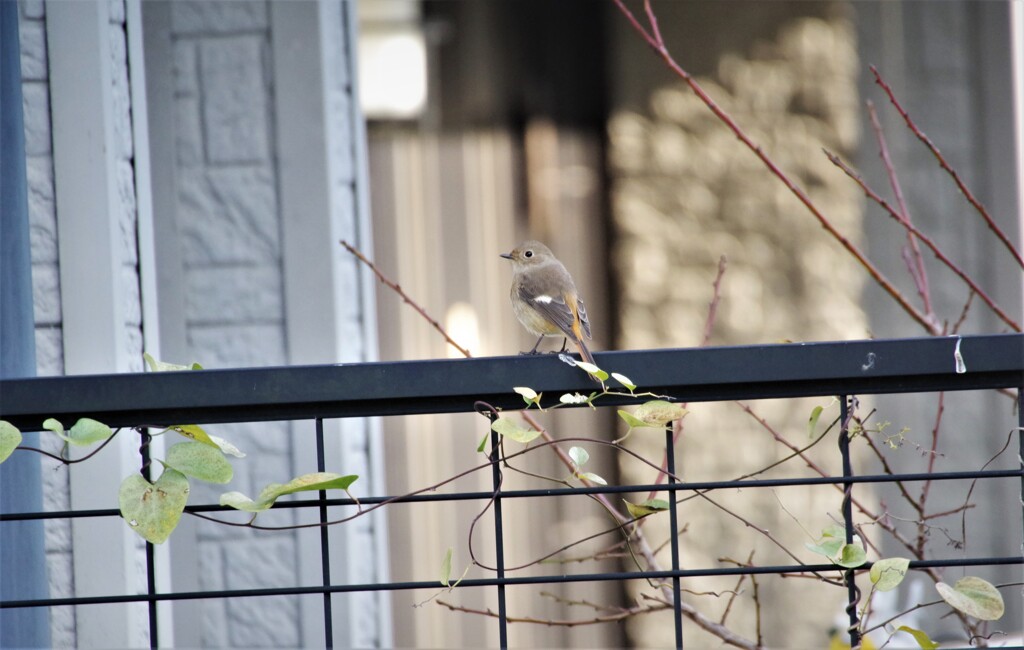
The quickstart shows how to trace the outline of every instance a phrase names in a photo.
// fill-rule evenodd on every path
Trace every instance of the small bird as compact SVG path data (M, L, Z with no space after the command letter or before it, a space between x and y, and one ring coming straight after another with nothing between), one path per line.
M564 266L543 243L535 241L526 241L509 253L499 255L511 261L513 266L513 278L510 295L514 311L521 324L530 332L539 337L530 354L535 354L541 341L546 336L563 336L563 352L567 339L571 339L578 349L583 360L594 365L594 360L583 339L592 337L585 306L578 294L574 281Z

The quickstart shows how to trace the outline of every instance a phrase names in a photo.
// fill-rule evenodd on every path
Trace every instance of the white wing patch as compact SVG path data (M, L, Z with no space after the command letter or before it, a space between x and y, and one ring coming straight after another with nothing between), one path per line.
M550 304L553 300L552 296L544 295L540 295L533 298L534 301L539 303Z

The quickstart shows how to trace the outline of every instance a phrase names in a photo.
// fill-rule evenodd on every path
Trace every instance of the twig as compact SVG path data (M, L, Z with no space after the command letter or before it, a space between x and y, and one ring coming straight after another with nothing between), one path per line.
M426 320L442 335L446 342L455 348L467 358L472 357L471 353L452 339L438 321L433 318L421 307L409 297L399 285L389 279L368 259L356 248L344 240L340 240L341 245L362 262L367 265L380 281L391 289L401 297L405 303L409 305L415 310Z
M868 100L866 105L879 148L879 154L887 173L903 222L911 223L911 216L904 197L878 116L872 101ZM909 256L906 260L909 273L914 280L926 314L935 317L931 301L929 284L926 270L918 243L914 236L908 232L907 236L909 249Z
M726 125L740 141L758 157L761 161L811 213L831 236L845 248L881 287L915 320L930 331L931 327L928 317L911 304L898 288L874 265L858 247L840 232L801 188L782 171L760 146L752 140L724 109L719 106L685 69L680 66L669 53L656 28L651 34L644 28L625 4L624 0L613 0L616 5L633 27L674 73L683 80L716 117Z
M1024 258L1004 232L999 227L983 205L967 187L959 175L949 164L939 150L928 137L918 127L897 99L892 89L882 78L876 67L872 65L870 68L875 78L876 83L884 90L892 104L896 109L912 132L931 152L939 163L940 167L950 175L963 195L985 221L988 227L997 237L1014 257L1019 265L1024 269Z
M723 255L719 260L717 273L712 285L713 291L713 295L708 307L708 313L705 322L704 332L700 347L706 347L711 337L712 330L717 318L717 309L721 298L720 285L727 267L727 258Z
M902 219L896 211L888 202L867 185L863 178L837 156L825 149L825 156L859 185L866 195L881 207L904 228L915 236L929 248L939 260L965 282L989 307L996 315L1015 331L1022 331L1021 325L1016 322L979 287L970 276L948 258L932 239L923 233L911 223ZM941 330L936 323L930 323L928 329L935 335L941 334Z

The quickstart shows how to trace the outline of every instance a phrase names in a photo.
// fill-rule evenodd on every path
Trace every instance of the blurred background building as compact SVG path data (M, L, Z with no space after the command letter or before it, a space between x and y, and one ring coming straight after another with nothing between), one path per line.
M67 374L140 370L143 348L169 361L216 367L434 358L454 354L434 331L339 248L338 238L354 242L477 356L514 354L533 345L508 307L509 267L497 256L527 237L546 241L574 275L590 312L596 350L700 346L719 260L728 259L709 345L726 345L924 335L788 191L639 39L613 4L586 0L491 2L417 0L62 3L20 0L19 11L38 373ZM843 234L864 250L916 305L919 301L901 255L905 234L821 153L822 147L853 163L872 186L891 196L863 102L876 102L912 217L1012 314L1021 315L1022 274L872 83L872 63L1015 242L1020 242L1020 8L1008 2L652 2L671 54L814 201ZM338 422L331 457L347 471L364 475L363 492L399 493L433 483L477 462L478 416ZM475 512L442 506L390 507L386 516L337 530L337 581L434 580L447 548L453 548L457 575L468 564L467 527ZM317 568L305 563L313 539L297 534L245 535L183 520L160 565L171 588L184 590L307 583ZM282 598L168 605L167 643L185 647L317 646L316 599ZM419 603L427 594L345 596L337 620L348 647L480 647L494 644L492 620ZM118 522L48 526L46 553L53 596L137 588L136 539ZM747 413L733 405L698 405L687 419L678 461L687 480L720 480L757 470L787 455ZM765 639L773 647L823 647L846 594L814 580L760 581ZM1010 399L974 394L946 398L941 469L978 468L998 451L1015 421ZM608 524L607 516L588 500L507 505L509 563L527 562ZM840 508L837 491L789 489L774 494L745 491L720 498L797 550L819 528ZM249 493L302 471L311 438L301 423L234 428L223 433L249 452L232 487ZM767 565L785 557L742 524L703 504L689 502L682 544L688 568L748 559ZM510 626L511 645L543 647L668 646L671 629L654 616L617 626ZM143 645L145 616L131 606L54 609L50 623L54 646ZM135 451L128 444L95 469L43 470L46 507L106 507ZM510 589L509 613L547 619L591 618L581 601L619 605L635 600L642 585ZM1021 531L1018 486L1004 481L977 493L969 540L975 555L1013 553ZM911 440L891 457L896 467L918 467L936 415L935 402L908 396L864 403ZM544 424L561 435L618 436L612 413L546 414ZM957 322L968 291L927 256L938 321ZM818 400L750 405L777 429L805 441L807 416ZM652 481L650 471L595 453L594 470L615 482ZM1007 330L975 301L959 332L984 333ZM622 559L591 564L542 565L538 572L616 570ZM486 608L492 595L461 590L445 597L453 604ZM687 594L687 600L717 619L729 599ZM1021 629L1020 593L1009 593L1003 630ZM534 454L527 469L546 476L565 474L553 460ZM755 623L749 600L728 621L750 636ZM733 590L736 581L694 581L692 592ZM634 435L630 448L657 459L656 443ZM893 494L857 487L867 501L893 503ZM653 541L667 539L666 523L655 520L646 529ZM100 556L121 558L117 572L87 560ZM995 582L1021 578L1015 570L980 574ZM610 545L606 538L570 552L578 557ZM536 486L536 478L509 476L509 487ZM220 490L196 491L192 501L215 500ZM713 641L688 627L686 637L701 646ZM469 477L454 487L473 490L484 477ZM939 492L954 507L964 494ZM951 553L935 534L934 552Z

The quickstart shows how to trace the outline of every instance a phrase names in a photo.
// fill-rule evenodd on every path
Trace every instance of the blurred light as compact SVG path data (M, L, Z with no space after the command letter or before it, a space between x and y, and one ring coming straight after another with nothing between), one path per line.
M359 36L359 92L362 109L368 119L410 119L419 117L425 109L427 97L426 47L423 32L414 25L395 25L377 27L366 25Z
M445 329L453 340L471 353L477 356L481 355L479 325L475 309L466 302L457 302L448 309L445 318ZM448 358L462 358L462 354L452 346L447 345Z

